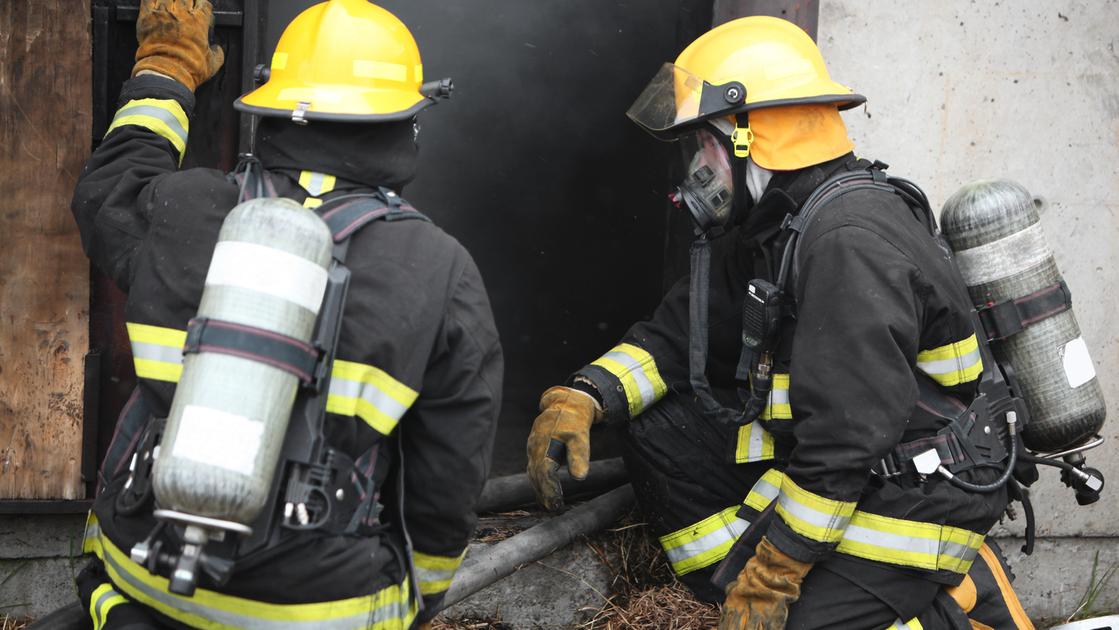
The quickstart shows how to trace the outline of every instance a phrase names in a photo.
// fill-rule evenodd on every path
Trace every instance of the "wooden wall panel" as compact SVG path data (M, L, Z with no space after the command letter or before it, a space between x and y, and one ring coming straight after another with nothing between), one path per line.
M5 0L0 3L0 499L82 499L83 488L80 475L83 410L83 360L88 347L89 266L81 247L69 206L74 184L89 150L91 110L89 3L83 0Z

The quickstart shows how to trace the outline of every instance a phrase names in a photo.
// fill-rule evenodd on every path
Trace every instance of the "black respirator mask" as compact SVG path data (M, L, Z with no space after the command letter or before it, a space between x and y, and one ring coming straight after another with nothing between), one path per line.
M686 167L684 180L669 198L678 208L687 208L700 233L727 226L735 213L734 174L728 151L713 130L700 129L682 136L678 141Z

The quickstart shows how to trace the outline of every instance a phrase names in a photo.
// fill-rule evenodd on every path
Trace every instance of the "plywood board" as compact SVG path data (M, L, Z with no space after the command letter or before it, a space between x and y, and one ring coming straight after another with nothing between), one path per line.
M80 475L83 410L83 360L88 348L89 264L82 251L69 205L74 185L89 150L91 110L89 3L83 0L7 0L0 3L0 281L0 499L81 499L83 488Z

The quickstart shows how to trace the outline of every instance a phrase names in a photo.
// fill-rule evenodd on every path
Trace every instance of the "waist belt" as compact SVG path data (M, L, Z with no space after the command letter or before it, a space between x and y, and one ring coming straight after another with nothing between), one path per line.
M932 449L940 459L941 466L956 468L970 460L967 453L954 433L950 432L899 444L871 470L876 474L887 479L920 472L913 460Z

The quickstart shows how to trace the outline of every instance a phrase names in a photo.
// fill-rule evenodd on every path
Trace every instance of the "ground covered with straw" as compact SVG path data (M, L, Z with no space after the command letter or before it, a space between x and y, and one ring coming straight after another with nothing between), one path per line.
M586 544L614 578L607 592L601 593L604 600L600 607L583 611L586 621L576 627L580 630L618 630L631 629L696 630L713 628L717 623L719 614L716 606L697 601L687 589L676 580L657 543L636 511L626 517L615 527L587 538L577 544ZM433 624L434 630L515 630L500 619L446 619L439 617ZM496 525L503 520L499 518L492 523L483 518L479 528L480 537L487 542L495 542L516 533L521 527L503 527ZM533 519L534 513L518 512L512 520Z

